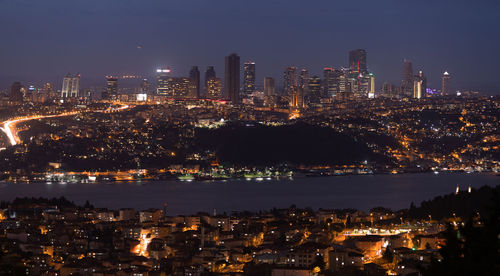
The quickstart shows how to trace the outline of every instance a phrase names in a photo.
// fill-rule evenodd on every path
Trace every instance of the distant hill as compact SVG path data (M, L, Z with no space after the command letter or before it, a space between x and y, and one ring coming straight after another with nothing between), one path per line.
M302 164L309 165L330 165L359 163L365 160L372 161L382 158L376 155L364 144L355 140L348 136L337 132L330 128L311 125L303 123L281 126L266 126L258 124L231 123L223 127L214 130L198 129L196 134L198 146L208 149L215 150L218 159L222 162L243 165L274 165L286 163L298 165Z

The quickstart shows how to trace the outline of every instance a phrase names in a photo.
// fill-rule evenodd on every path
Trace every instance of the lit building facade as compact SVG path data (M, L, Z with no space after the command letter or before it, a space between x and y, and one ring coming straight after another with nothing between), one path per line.
M403 97L413 97L414 77L412 63L412 62L408 60L404 60L404 64L402 74L402 76L401 93Z
M243 91L245 95L253 94L251 93L255 92L256 69L255 62L250 61L245 63L243 68L244 70L244 76Z
M200 96L200 72L197 66L193 66L189 72L190 85L189 90L189 95L188 93L189 98L199 98Z
M286 67L284 73L284 91L285 95L290 95L291 97L292 93L296 92L298 83L297 78L297 69L294 65L290 67Z
M446 71L445 71L442 76L442 87L441 91L442 95L450 95L452 94L451 79L451 75Z
M273 96L276 94L275 91L275 82L274 78L270 77L265 77L264 80L264 95L267 96Z
M70 74L69 74L64 77L61 92L61 96L62 98L66 98L71 97L71 98L78 97L79 93L80 85L80 74L75 75L74 77Z
M221 99L222 97L222 80L219 78L209 78L207 81L206 85L207 87L207 94L206 96L210 99Z
M107 76L106 79L106 96L110 98L114 98L117 97L118 93L118 78L111 76Z
M167 67L163 68L160 68L156 70L157 90L157 94L160 95L167 95L168 93L168 84L167 84L169 77L170 79L170 74L171 70Z

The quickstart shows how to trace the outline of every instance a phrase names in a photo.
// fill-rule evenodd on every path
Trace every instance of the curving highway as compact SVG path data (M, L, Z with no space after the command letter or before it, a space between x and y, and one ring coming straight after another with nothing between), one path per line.
M0 131L1 130L7 135L10 145L15 145L21 142L17 134L16 130L16 126L18 123L37 119L42 119L46 118L59 117L70 116L76 114L80 112L66 112L68 113L63 113L55 115L40 115L30 116L19 118L13 119L2 123L3 127L0 127Z
M0 130L4 132L8 139L11 146L15 145L21 142L19 137L18 137L16 129L16 125L21 122L24 122L37 119L41 119L57 117L61 117L74 115L80 113L80 111L76 111L72 112L68 112L54 115L37 115L18 118L6 121L0 123L4 127L0 127ZM116 108L111 108L104 110L99 110L102 112L115 112L124 110L132 107L128 105L124 105ZM0 151L6 149L4 148L0 148Z

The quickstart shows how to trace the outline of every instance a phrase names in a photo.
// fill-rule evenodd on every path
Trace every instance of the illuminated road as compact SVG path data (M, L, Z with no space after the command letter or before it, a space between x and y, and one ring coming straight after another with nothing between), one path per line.
M73 112L69 112L53 115L40 115L30 116L18 118L3 122L0 125L4 126L0 128L0 130L4 132L8 139L11 146L15 145L21 142L19 137L18 137L16 129L16 125L21 122L24 122L37 119L41 119L59 117L71 116L80 113L80 111ZM124 110L130 108L130 105L126 105L116 108L110 108L105 110L101 110L98 112L115 112ZM6 149L4 148L0 148L0 151Z
M3 122L2 125L4 126L0 128L0 130L1 130L7 135L10 145L15 145L21 142L17 134L16 127L17 123L24 122L37 119L41 119L57 117L61 117L74 115L80 112L66 112L68 113L63 113L55 115L38 115L19 118Z

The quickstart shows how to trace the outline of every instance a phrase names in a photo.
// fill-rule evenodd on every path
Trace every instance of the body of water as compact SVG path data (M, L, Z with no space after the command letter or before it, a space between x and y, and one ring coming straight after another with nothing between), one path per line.
M326 177L310 177L291 180L269 180L259 181L238 180L195 182L165 181L143 182L89 183L46 184L42 183L4 183L0 188L0 200L12 200L17 197L58 197L63 196L81 205L88 200L97 207L105 207L115 209L129 207L139 210L150 208L160 208L167 202L167 215L192 214L201 211L212 213L215 208L218 213L247 210L253 211L270 209L274 207L285 208L293 204L299 207L326 208L354 208L366 211L373 207L382 206L394 209L408 208L412 201L418 205L421 201L431 199L436 196L453 193L458 185L463 192L470 186L475 189L484 185L493 186L500 184L500 177L490 174L442 173L438 174L427 173L421 174L378 175Z

